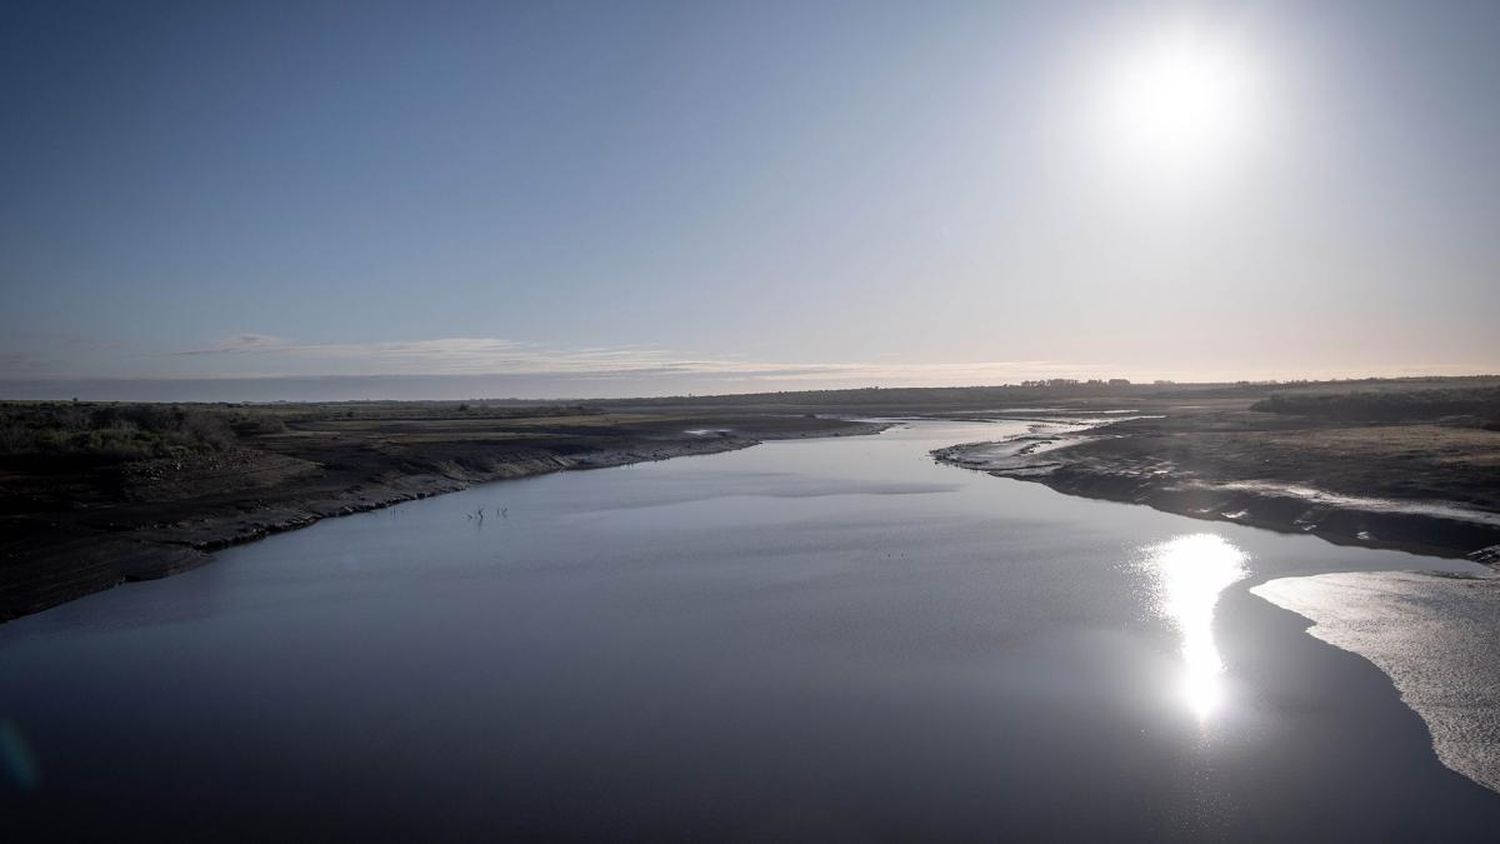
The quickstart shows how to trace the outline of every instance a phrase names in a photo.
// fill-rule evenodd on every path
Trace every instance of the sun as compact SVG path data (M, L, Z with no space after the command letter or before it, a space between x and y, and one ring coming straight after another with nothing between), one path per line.
M1109 141L1138 164L1147 163L1190 172L1229 161L1249 141L1256 122L1256 66L1245 47L1227 33L1200 26L1180 24L1152 32L1123 50L1105 74L1105 127Z

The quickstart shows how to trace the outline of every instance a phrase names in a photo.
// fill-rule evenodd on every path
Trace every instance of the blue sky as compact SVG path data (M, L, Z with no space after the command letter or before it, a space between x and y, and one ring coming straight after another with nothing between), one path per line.
M0 3L0 20L0 387L19 396L30 382L340 376L487 376L483 389L502 395L601 395L879 384L995 383L1045 375L1217 378L1500 371L1500 166L1500 3L537 3ZM1162 32L1190 32L1195 56L1231 56L1235 77L1162 137L1135 138L1140 109L1116 118L1111 92L1150 60ZM1146 89L1152 104L1178 81L1155 76Z

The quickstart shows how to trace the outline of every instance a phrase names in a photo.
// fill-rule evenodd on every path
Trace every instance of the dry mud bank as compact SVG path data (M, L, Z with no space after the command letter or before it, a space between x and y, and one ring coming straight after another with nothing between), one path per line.
M1221 520L1286 532L1313 534L1334 543L1390 548L1440 556L1493 560L1500 541L1500 432L1427 424L1330 424L1240 411L1197 412L1189 409L1113 421L1062 419L1038 421L1027 435L1002 441L961 444L933 452L940 461L996 475L1041 483L1066 494L1138 504L1194 518Z

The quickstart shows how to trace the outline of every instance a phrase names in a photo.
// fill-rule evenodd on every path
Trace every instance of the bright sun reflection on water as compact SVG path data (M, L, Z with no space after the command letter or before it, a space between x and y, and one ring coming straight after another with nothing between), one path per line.
M1224 666L1213 637L1214 610L1223 589L1246 576L1245 554L1220 536L1205 533L1182 536L1148 549L1147 565L1158 579L1158 610L1174 622L1182 638L1181 653L1184 664L1182 691L1185 701L1201 720L1210 716L1219 707L1223 696L1221 678Z

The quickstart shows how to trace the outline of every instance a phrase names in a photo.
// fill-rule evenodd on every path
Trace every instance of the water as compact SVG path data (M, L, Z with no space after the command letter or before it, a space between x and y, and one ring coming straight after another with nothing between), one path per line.
M223 553L213 565L171 579L117 589L0 627L0 740L8 827L29 833L259 837L282 834L417 838L509 835L754 838L992 838L1014 835L1090 838L1487 838L1500 822L1500 798L1439 764L1425 728L1374 665L1305 635L1306 621L1247 592L1270 578L1336 571L1469 567L1392 552L1370 551L1056 494L1044 487L933 464L928 449L1025 430L1025 424L919 423L875 437L774 443L721 455L507 482L317 525Z

